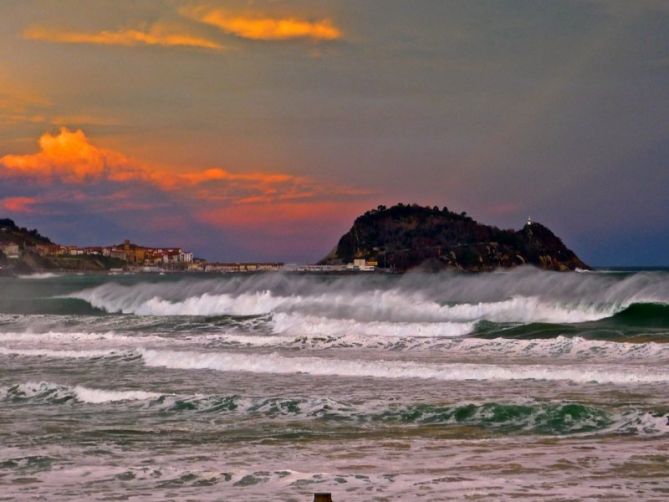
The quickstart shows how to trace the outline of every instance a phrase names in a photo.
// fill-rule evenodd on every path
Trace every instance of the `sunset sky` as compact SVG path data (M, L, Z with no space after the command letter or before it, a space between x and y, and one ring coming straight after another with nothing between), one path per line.
M448 207L501 227L520 228L528 215L550 227L587 262L596 265L669 265L669 0L486 1L404 0L261 1L133 0L1 0L0 5L0 213L66 244L112 244L128 238L146 245L181 245L208 259L313 262L327 253L359 213L378 205L411 202Z

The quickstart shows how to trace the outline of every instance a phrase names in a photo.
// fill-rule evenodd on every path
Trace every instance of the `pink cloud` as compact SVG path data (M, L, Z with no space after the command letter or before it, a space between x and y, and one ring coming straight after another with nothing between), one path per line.
M34 197L18 196L16 197L7 197L0 200L0 207L6 211L13 213L30 213L37 212L33 206L39 202L37 198Z

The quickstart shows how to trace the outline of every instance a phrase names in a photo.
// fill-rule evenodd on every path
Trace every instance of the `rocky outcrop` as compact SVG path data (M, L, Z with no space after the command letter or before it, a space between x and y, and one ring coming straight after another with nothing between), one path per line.
M456 213L444 209L399 204L389 208L381 206L357 218L349 232L343 235L331 253L322 260L320 264L336 264L349 263L358 257L377 262L379 267L401 272L418 267L428 270L455 269L474 272L485 271L528 264L549 270L563 271L589 268L585 263L545 226L535 222L526 224L520 231L506 230L478 223L465 213Z

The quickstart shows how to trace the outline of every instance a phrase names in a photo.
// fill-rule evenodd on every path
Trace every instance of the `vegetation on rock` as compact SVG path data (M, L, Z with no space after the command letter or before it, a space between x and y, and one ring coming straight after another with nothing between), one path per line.
M589 268L546 227L538 223L528 223L520 231L506 230L478 223L464 212L456 213L444 208L400 204L388 208L383 205L358 217L349 232L342 236L334 250L319 263L324 264L334 264L349 263L358 257L377 262L380 267L402 272L419 266L427 270L438 270L448 268L470 271L485 271L528 264L545 269L562 271Z

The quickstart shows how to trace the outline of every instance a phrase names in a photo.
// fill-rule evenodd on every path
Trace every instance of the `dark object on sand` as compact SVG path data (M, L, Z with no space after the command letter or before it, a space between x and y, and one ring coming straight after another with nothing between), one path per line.
M315 493L314 496L314 502L333 502L332 497L330 493Z

